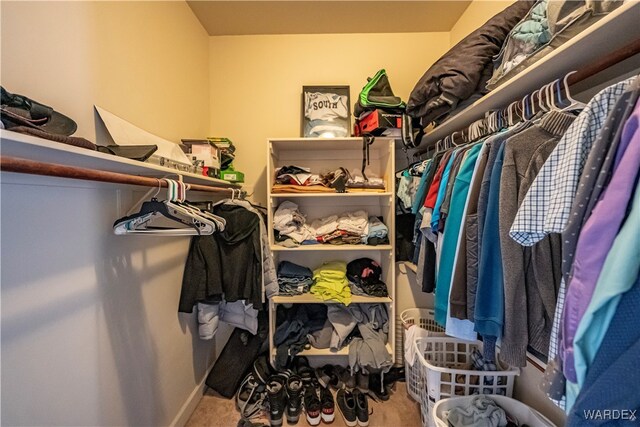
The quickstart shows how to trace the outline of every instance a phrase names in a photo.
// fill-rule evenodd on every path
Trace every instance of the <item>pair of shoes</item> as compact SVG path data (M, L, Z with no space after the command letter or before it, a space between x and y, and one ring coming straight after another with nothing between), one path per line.
M339 380L338 370L339 366L338 366L328 364L315 370L316 377L320 385L325 388L329 388L330 387L336 389L338 388Z
M309 425L314 426L319 425L321 420L325 423L332 423L335 418L335 408L334 399L329 388L321 386L316 380L313 380L305 386L304 399L304 406L306 414L306 418Z
M351 389L356 387L356 377L350 373L349 369L346 369L338 365L328 365L316 369L315 373L319 383L326 388L330 387L336 390L344 388Z
M296 356L293 360L291 365L293 372L302 379L304 387L312 381L316 379L315 371L310 366L307 358L303 356Z
M289 424L297 424L302 409L302 403L303 381L299 376L295 375L280 374L272 375L266 385L267 395L269 406L269 414L270 426L275 427L283 425L283 417L286 412L286 417Z
M352 392L344 389L337 392L337 399L338 407L347 426L349 427L353 427L357 425L364 427L368 426L369 422L369 410L367 396L363 393L356 389Z

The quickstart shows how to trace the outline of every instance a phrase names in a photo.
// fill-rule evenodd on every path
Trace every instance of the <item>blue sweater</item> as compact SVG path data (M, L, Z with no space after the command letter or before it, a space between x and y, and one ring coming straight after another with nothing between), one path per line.
M483 229L481 251L478 272L478 282L476 294L475 313L475 331L484 336L490 336L498 338L502 335L502 331L504 320L504 290L499 228L499 200L500 184L505 144L500 147L491 172L490 185L485 221Z

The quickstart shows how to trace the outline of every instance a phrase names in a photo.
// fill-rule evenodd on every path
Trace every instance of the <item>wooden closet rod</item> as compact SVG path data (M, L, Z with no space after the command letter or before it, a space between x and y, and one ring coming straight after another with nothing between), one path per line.
M569 86L574 85L590 77L639 53L640 53L640 38L612 52L599 60L580 69L568 77L567 82Z
M133 175L106 171L102 171L56 164L35 161L12 157L0 156L0 170L3 172L10 172L37 175L52 176L66 178L85 180L152 187L167 187L167 182L158 178ZM223 188L197 184L188 184L188 189L192 191L197 191L217 193L224 192L232 192L233 188Z

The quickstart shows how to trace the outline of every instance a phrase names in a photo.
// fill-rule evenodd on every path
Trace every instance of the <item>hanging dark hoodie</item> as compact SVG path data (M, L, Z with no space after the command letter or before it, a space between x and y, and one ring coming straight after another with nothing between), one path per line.
M209 236L193 236L184 271L179 307L180 312L192 312L194 305L198 302L215 303L223 299L229 302L244 300L248 303L253 303L254 308L260 309L262 305L262 272L261 261L260 219L256 214L240 206L229 204L222 204L214 207L213 213L227 220L225 230Z

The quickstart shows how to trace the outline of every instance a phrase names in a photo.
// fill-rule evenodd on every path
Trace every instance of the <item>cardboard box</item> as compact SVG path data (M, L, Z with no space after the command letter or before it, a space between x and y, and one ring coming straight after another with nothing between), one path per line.
M182 143L187 146L187 156L202 161L205 166L215 169L220 169L221 165L221 156L219 147L215 144L205 139L204 140L192 139L183 139Z
M221 171L220 172L220 179L231 182L235 182L242 183L244 182L244 173L231 169L226 169Z
M399 133L402 127L402 115L395 113L389 113L379 109L376 109L364 118L356 121L356 136L367 134L375 135L376 136L389 135L390 129L392 133Z

